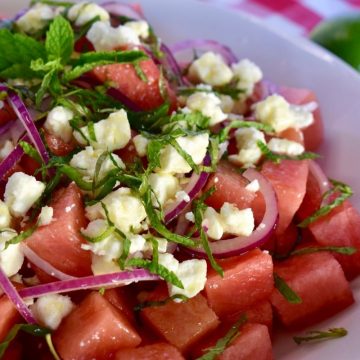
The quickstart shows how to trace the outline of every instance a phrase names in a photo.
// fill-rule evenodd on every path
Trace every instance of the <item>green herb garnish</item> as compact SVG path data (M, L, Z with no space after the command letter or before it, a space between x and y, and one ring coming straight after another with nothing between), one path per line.
M188 299L189 298L184 295L180 294L175 294L163 300L155 301L146 301L135 306L134 309L135 312L138 312L144 309L144 308L153 307L160 307L167 304L168 303L175 300L181 300L182 302L186 302Z
M301 249L295 250L290 253L290 256L297 256L314 253L326 251L333 252L344 255L352 255L358 251L355 247L349 247L329 246L316 246L314 247L306 247Z
M275 286L281 294L289 303L294 304L298 304L302 303L302 300L296 292L290 288L283 278L281 278L278 274L274 273L274 278Z
M348 331L344 328L331 328L327 331L320 331L316 330L310 331L307 332L308 335L302 336L294 336L293 338L296 343L300 345L304 342L314 342L330 340L343 337L347 335Z

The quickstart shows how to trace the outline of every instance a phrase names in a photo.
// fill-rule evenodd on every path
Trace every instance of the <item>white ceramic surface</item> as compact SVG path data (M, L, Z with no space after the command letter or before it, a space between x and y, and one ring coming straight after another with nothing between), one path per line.
M215 39L228 45L241 57L248 57L260 65L268 79L287 85L311 88L318 96L326 127L326 139L321 151L325 156L321 161L330 176L348 182L354 189L356 194L352 201L360 210L360 171L357 167L360 161L359 149L360 143L360 75L332 55L304 39L287 37L287 34L276 33L263 25L259 19L211 6L192 0L138 0L143 6L145 14L165 42L170 43L189 38L204 38ZM275 336L275 358L281 360L360 360L359 336L360 332L360 279L352 283L358 303L328 321L313 327L317 329L326 329L330 327L345 327L350 333L343 339L316 344L297 346L291 339L292 334L283 334ZM14 1L0 0L0 13L9 13L21 8L27 1L18 0Z

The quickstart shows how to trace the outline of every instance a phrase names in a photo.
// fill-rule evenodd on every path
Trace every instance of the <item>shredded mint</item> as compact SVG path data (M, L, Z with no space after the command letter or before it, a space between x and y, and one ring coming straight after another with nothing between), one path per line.
M234 341L236 337L240 335L240 328L247 322L247 318L244 314L230 329L224 337L218 340L215 346L209 349L208 350L205 354L195 360L214 360L221 354L222 354L232 341Z
M50 333L50 330L44 327L38 326L39 325L27 324L15 324L11 329L3 341L0 345L0 358L3 356L6 350L10 344L15 338L19 332L20 331L22 331L35 336L39 337L43 337Z
M334 187L324 194L323 198L323 202L331 195L339 193L339 194L333 201L328 204L323 206L312 214L312 215L302 221L302 222L297 225L302 228L306 228L306 227L320 218L326 215L335 208L339 206L347 199L353 195L353 191L350 186L338 181L332 179L330 180L333 186Z
M25 154L26 154L36 161L38 164L42 164L43 162L38 152L32 145L27 142L23 141L20 141L19 144L22 148Z
M274 277L275 287L278 289L281 294L289 303L294 304L298 304L302 303L302 300L296 292L290 288L283 278L281 278L278 274L274 273Z
M224 95L230 96L233 100L238 100L240 95L245 92L244 91L243 89L239 89L233 86L229 85L225 86L217 87L214 88L198 87L178 87L177 91L179 95L189 96L197 92L213 93L219 96Z
M49 350L55 360L61 360L60 356L58 355L52 341L52 338L50 332L49 334L46 334L45 337L47 344L49 348Z
M343 337L347 335L348 331L344 328L331 328L327 331L320 331L316 330L308 331L306 334L308 335L300 336L294 336L293 338L295 342L299 345L305 342L314 342L330 340Z
M189 298L184 295L180 294L175 294L163 300L155 301L146 301L135 306L134 308L134 312L138 312L144 309L144 308L153 307L160 307L165 305L172 301L176 300L180 300L182 302L186 302Z
M8 248L9 245L21 243L23 241L27 238L31 236L37 228L37 225L35 225L21 232L16 236L5 242L5 249Z
M311 152L303 152L302 154L295 156L290 156L281 154L277 154L271 151L268 147L263 141L259 140L258 139L257 144L257 145L265 157L266 158L277 164L281 162L281 160L299 160L314 159L319 158L319 155L315 153Z
M297 256L309 254L313 253L326 251L333 252L344 255L352 255L358 251L355 247L349 247L329 246L315 246L313 247L306 247L301 249L295 250L290 253L290 256Z

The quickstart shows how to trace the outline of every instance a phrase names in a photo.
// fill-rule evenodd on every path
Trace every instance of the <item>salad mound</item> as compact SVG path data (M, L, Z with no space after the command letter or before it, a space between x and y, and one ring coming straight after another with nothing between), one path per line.
M271 335L275 327L302 330L338 313L355 302L348 282L360 274L360 215L347 199L352 195L351 187L339 181L328 179L316 161L319 155L314 152L323 140L323 124L316 96L311 90L286 87L268 82L257 64L247 58L239 59L228 47L213 40L193 39L169 45L163 43L138 6L107 2L100 5L89 2L76 3L39 0L11 19L0 21L0 145L0 313L0 358L23 359L31 353L33 358L78 359L273 359ZM341 327L315 331L293 338L297 343L333 339L345 336L347 331Z

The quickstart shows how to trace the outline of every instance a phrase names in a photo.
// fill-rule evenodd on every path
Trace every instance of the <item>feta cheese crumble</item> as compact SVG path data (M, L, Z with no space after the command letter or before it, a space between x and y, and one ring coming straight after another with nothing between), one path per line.
M226 233L238 236L249 236L253 231L255 226L253 213L250 208L240 210L235 205L225 202L220 210L220 214L210 206L205 210L203 219L202 226L206 228L209 237L215 240L221 239L224 233Z
M45 188L45 184L39 181L34 177L21 172L17 172L10 176L6 185L5 192L4 196L5 202L9 209L11 214L16 217L24 216L27 212L41 196Z
M254 193L260 190L260 185L258 180L256 179L255 179L245 186L245 189L249 191L254 192Z
M284 139L276 138L272 138L267 145L270 150L275 153L280 154L291 156L297 156L303 153L305 150L303 145L297 142Z
M114 223L117 228L126 233L130 232L130 228L134 231L141 229L141 223L146 217L146 211L141 201L137 196L132 194L131 189L122 187L112 192L102 199L102 202L106 207L108 211L110 220ZM86 207L86 215L89 220L106 219L104 211L100 203Z
M111 26L110 22L104 22L98 21L93 24L87 33L86 38L91 42L94 47L96 51L109 51L114 50L124 45L130 44L135 45L140 45L140 41L138 36L136 32L130 27L121 25L115 28Z
M107 150L111 152L115 150L121 149L127 145L131 138L131 131L129 122L125 111L122 109L109 115L108 119L101 120L94 124L94 130L96 138L96 141L90 139L88 126L83 126L80 130L89 141L91 146L95 149ZM78 131L74 131L74 137L81 145L86 145L86 141Z
M162 173L152 173L149 177L149 183L155 195L152 200L154 206L158 206L158 202L162 206L169 200L175 197L176 194L180 187L178 178L170 174Z
M52 330L56 330L60 324L63 318L67 316L75 307L69 296L66 296L58 294L50 294L39 297L34 304L30 307L36 319L43 325L51 329Z
M261 80L263 76L261 69L254 63L248 59L243 59L237 63L232 65L232 69L234 77L237 81L237 87L245 91L245 95L251 95L253 92L255 84Z
M92 146L88 146L84 149L73 156L70 162L70 165L75 168L83 175L86 180L90 180L94 178L97 163L99 158L103 153L103 150L101 149L94 150ZM113 162L108 155L102 163L98 176L99 180L103 178L110 171L116 168L115 164ZM119 167L124 169L125 165L119 156L115 154L111 154L112 158Z
M10 227L11 220L11 216L7 205L2 201L0 199L0 230L6 228Z
M55 135L57 137L61 138L63 141L68 142L72 139L73 130L69 122L73 117L74 115L72 111L62 106L57 106L48 113L47 118L44 124L44 128L51 134Z
M24 260L24 256L21 247L21 243L15 244L10 244L5 250L5 245L7 241L11 240L13 237L17 236L17 231L10 229L0 231L0 265L6 276L10 277L18 273L22 266Z
M220 86L225 85L231 81L233 74L229 66L225 62L221 56L212 52L206 52L191 64L189 70L189 77L193 80L198 82L202 82L214 86Z
M39 215L39 226L44 226L50 224L53 218L53 208L48 206L43 206Z
M177 173L181 174L190 172L192 170L191 167L185 159L170 145L166 145L161 151L160 158L161 167L156 171L160 172L176 174ZM180 147L191 156L195 164L199 165L204 160L209 142L209 134L207 133L197 135L193 136L186 136L178 137L176 140Z
M73 22L77 26L83 26L96 17L99 17L100 21L106 21L110 19L110 15L105 9L98 5L94 3L86 2L81 2L70 7L67 14L68 19Z
M262 157L262 153L257 144L258 141L266 142L264 133L257 129L253 128L240 128L236 130L235 135L237 146L239 153L235 155L231 155L228 157L229 161L241 164L245 167L251 167L255 165Z
M56 16L56 12L49 6L45 4L37 3L32 7L23 15L16 21L16 25L18 26L20 30L26 33L33 34L43 29L47 24L51 20Z
M190 110L195 111L199 111L205 116L209 117L210 119L209 125L212 126L219 123L223 121L228 117L223 112L221 106L221 102L220 98L213 93L196 92L189 96L187 100L186 105Z
M137 20L139 21L130 21L125 23L124 26L129 28L133 30L139 38L146 39L149 37L149 25L146 21L142 20Z
M140 134L139 134L132 138L137 154L141 157L143 157L147 155L147 148L149 141L148 139Z

